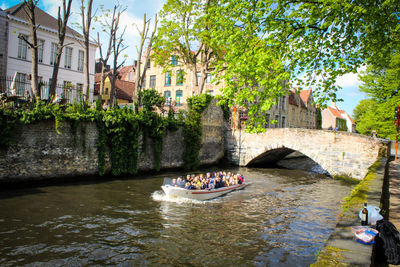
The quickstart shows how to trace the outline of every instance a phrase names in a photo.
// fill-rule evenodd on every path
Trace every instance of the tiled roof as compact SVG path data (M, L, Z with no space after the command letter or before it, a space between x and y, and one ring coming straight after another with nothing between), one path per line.
M133 100L132 99L133 95L135 86L135 83L121 80L116 80L116 93L117 99Z
M334 117L342 118L342 116L339 110L335 109L331 107L326 108L329 110Z
M118 76L119 74L120 79L125 80L129 80L127 76L130 71L136 72L135 71L135 67L134 65L130 65L128 66L124 66L122 67L118 70L119 72ZM135 77L132 78L135 79Z
M309 90L301 90L300 92L300 96L304 103L307 103L311 95L311 89L307 89Z
M35 18L36 24L40 25L44 27L58 31L58 23L57 19L53 17L39 8L40 7L36 7L35 10ZM15 17L25 21L28 22L28 16L26 11L25 13L25 6L26 5L24 2L9 8L4 11ZM67 26L66 33L76 37L81 37L81 34L80 34L74 30Z

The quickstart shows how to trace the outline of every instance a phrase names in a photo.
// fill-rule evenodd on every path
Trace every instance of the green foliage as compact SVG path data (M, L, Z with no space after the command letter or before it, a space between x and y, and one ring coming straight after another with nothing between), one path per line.
M139 142L139 138L141 134L141 130L137 116L132 109L126 108L120 109L115 108L107 110L103 115L101 120L105 124L99 128L106 131L107 139L110 149L111 169L112 175L133 174L137 173L137 166ZM105 140L99 140L103 143Z
M95 109L86 109L82 103L70 106L46 105L41 102L16 110L11 110L4 107L0 108L0 148L7 148L12 140L13 130L16 123L33 123L44 120L68 121L74 138L74 146L77 147L77 133L79 125L81 126L82 144L83 152L86 148L86 126L80 122L95 121L98 129L97 149L98 153L98 173L103 176L106 172L106 154L108 145L111 164L111 173L115 175L136 174L138 170L137 164L139 156L140 138L143 134L143 141L147 136L153 140L153 148L156 170L160 170L164 135L167 130L174 131L184 124L185 140L185 166L191 169L197 167L199 163L198 156L201 145L201 114L211 101L211 95L200 95L189 100L191 108L183 122L183 114L176 117L171 109L167 117L154 112L155 107L163 105L164 99L155 90L143 90L143 109L138 112L130 108L115 108L104 111L99 104Z
M378 137L394 140L396 136L396 128L394 124L394 108L400 105L400 96L399 92L400 86L400 53L396 53L391 59L386 68L382 68L377 65L372 65L368 67L366 72L360 77L363 83L360 90L367 93L368 99L361 100L354 110L353 113L357 131L362 134L371 135L373 131L376 131Z
M143 110L150 112L154 111L157 106L158 108L162 107L163 103L165 103L165 99L154 89L150 89L148 90L143 90L139 92L141 100L141 102L143 106Z
M317 108L316 111L316 117L317 115L316 121L317 119L316 128L318 129L322 129L322 117L321 108Z
M189 111L185 115L183 132L184 136L184 154L183 156L185 169L190 170L196 169L200 163L199 154L201 147L202 134L202 130L201 123L202 113L209 105L212 99L212 96L207 94L202 94L202 95L190 97L187 101L188 101Z
M249 109L248 130L257 132L262 130L261 125L265 124L266 111L272 107L280 96L287 94L288 83L296 83L299 88L314 88L313 94L319 104L323 104L330 100L336 100L338 87L335 82L337 78L346 73L355 73L363 63L374 63L386 66L392 52L399 49L399 37L400 29L399 6L396 1L373 0L357 1L344 0L320 1L289 1L283 0L261 1L233 0L202 1L194 0L188 1L168 0L161 13L162 20L158 36L154 45L156 61L161 65L170 64L170 56L177 54L185 64L190 64L194 61L190 51L195 51L199 48L213 50L210 65L215 70L213 74L217 81L224 81L223 96L220 101L231 106L238 106ZM200 53L196 61L199 66L207 62ZM187 44L197 44L192 48Z

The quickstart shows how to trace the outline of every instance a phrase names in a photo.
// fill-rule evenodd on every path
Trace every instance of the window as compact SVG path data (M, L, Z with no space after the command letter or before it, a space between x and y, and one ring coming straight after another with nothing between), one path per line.
M210 84L212 80L212 74L208 73L206 75L206 82L205 80L206 84Z
M83 72L84 62L84 51L80 50L79 49L78 56L78 71Z
M266 121L265 128L269 128L270 126L270 114L266 114Z
M108 95L108 90L109 90L107 86L105 89L105 93L103 94Z
M56 60L57 54L57 50L58 48L56 43L52 43L51 46L51 51L50 64L53 65L54 65Z
M26 35L20 34L21 38L19 36L18 45L18 58L22 59L26 59L27 57L27 44L22 38L22 37L28 40L28 36Z
M170 106L171 104L171 92L169 91L164 91L164 96L166 101L165 104L166 106Z
M281 103L282 107L282 111L285 111L286 106L285 108L286 100L286 96L282 96L282 105Z
M171 71L169 71L165 73L165 86L170 86L171 84Z
M43 54L44 44L44 40L38 39L38 62L41 63L43 62Z
M147 68L150 69L151 63L150 59L148 59L147 64Z
M276 115L275 118L276 121L275 128L279 128L279 115Z
M176 74L176 85L183 85L184 74L183 70L178 70Z
M129 72L129 79L130 81L133 80L133 72Z
M156 75L150 75L150 88L155 88L156 86Z
M181 90L177 90L176 93L176 104L177 106L181 106L183 101L183 91Z
M284 128L286 127L286 119L283 115L281 121L281 127Z
M173 66L177 66L178 64L178 57L176 56L172 56L172 64Z
M64 67L68 69L71 69L72 53L72 48L68 47L66 47L65 54L65 62Z

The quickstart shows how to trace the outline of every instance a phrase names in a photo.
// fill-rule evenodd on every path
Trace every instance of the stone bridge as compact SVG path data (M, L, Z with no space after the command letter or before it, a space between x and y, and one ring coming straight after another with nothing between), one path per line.
M260 166L277 162L292 152L297 151L312 159L333 176L344 176L354 178L361 180L366 176L369 167L381 156L387 157L390 150L389 145L390 142L383 139L378 139L352 133L320 130L315 130L296 128L278 128L276 129L268 129L265 133L257 134L246 133L242 130L228 131L225 137L228 160L235 165L244 166Z

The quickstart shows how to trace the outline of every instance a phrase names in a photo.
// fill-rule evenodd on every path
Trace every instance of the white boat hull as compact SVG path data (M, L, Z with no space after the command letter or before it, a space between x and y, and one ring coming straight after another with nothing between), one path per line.
M224 187L220 188L207 190L208 189L202 190L190 190L178 187L176 187L169 185L165 185L161 186L161 187L164 192L168 197L172 197L185 198L197 200L206 200L216 198L220 196L224 195L230 192L244 188L247 184L239 184L237 185L233 185L228 187Z

